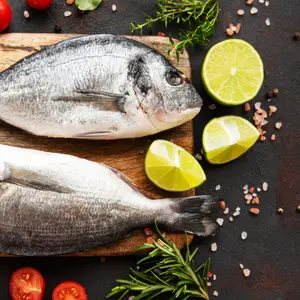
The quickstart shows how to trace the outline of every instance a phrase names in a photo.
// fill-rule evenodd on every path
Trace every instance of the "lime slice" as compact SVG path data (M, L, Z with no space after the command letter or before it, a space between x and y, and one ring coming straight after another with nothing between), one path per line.
M229 162L239 157L254 145L258 139L260 135L257 129L247 120L243 118L235 116L224 116L226 117L215 118L208 123L204 129L203 136L203 146L206 158L211 164L221 164Z
M202 79L209 94L220 103L226 105L239 105L251 100L257 95L262 85L264 78L264 70L263 63L258 53L248 42L238 39L230 39L218 43L209 50L204 61L202 69Z
M155 140L150 146L147 152L145 160L145 170L148 177L154 184L163 189L168 191L179 192L186 191L196 187L203 183L206 179L206 176L202 168L196 159L192 155L182 148L166 140Z

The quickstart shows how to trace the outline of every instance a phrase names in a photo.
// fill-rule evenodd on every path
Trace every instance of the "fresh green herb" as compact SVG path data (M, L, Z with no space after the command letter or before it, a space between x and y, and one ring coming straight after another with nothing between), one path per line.
M207 288L208 277L208 273L210 269L210 259L196 269L193 259L198 249L195 249L191 254L186 234L186 253L185 258L174 243L170 243L161 233L155 223L157 233L159 240L153 244L146 244L134 251L146 250L151 252L137 263L146 265L141 272L130 268L129 280L116 280L120 285L113 288L106 298L110 298L115 295L119 294L119 300L124 299L124 297L130 293L140 293L133 298L136 300L145 299L149 300L163 294L170 299L181 299L185 300L195 298L209 299Z
M102 0L75 0L75 4L79 10L84 11L90 11L94 10L101 4Z
M219 0L159 0L157 3L157 8L156 15L153 19L151 16L146 16L146 21L142 24L138 24L134 22L131 23L133 33L138 29L142 35L143 31L143 27L152 27L153 23L160 22L164 23L167 29L168 24L174 22L188 25L186 29L182 29L179 34L180 41L176 44L170 35L171 48L168 54L171 55L176 52L177 60L179 60L179 54L187 47L197 45L204 46L208 44L209 38L213 34L215 25L217 21L219 13Z

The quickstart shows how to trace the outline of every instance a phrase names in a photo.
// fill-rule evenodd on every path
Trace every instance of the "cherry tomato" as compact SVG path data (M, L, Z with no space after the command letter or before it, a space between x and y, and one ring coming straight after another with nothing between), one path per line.
M27 0L27 2L29 6L38 10L43 10L48 8L52 4L53 0Z
M6 0L0 0L0 32L4 31L9 25L11 23L12 17L12 11L10 6Z
M28 267L24 267L26 268L21 268L17 270L12 274L10 282L10 293L13 300L24 300L22 299L31 300L40 300L43 298L45 287L45 281L43 277L36 269Z
M54 290L52 294L52 300L88 300L88 299L85 288L78 283L76 282L69 281L65 281L65 282L60 283Z

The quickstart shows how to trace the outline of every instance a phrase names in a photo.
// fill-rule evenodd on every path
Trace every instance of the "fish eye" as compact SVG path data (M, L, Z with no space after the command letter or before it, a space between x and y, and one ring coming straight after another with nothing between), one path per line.
M167 71L166 78L167 82L172 86L177 86L181 84L182 83L182 79L180 75L178 73L173 71L169 71L168 73Z

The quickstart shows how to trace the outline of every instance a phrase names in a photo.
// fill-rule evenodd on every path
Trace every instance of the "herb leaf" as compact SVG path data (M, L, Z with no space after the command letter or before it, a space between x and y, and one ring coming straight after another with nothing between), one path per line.
M90 11L94 10L101 4L102 0L75 0L75 3L78 9L82 11Z
M186 239L186 253L184 258L176 245L163 237L155 222L156 231L159 240L152 245L147 245L140 247L141 250L147 249L154 250L136 264L148 263L144 269L141 265L140 270L130 269L129 280L116 280L120 285L113 288L106 298L110 298L118 294L120 299L130 293L135 294L135 299L153 299L163 294L169 299L186 299L196 298L209 299L207 288L208 273L210 269L210 260L204 263L196 269L194 259L197 249L191 253L189 248L187 236Z
M171 47L169 55L175 54L179 61L179 54L187 47L196 45L203 46L207 45L214 31L214 27L217 22L220 9L219 8L219 0L157 0L157 9L155 17L146 16L145 23L139 24L132 22L131 27L132 32L138 31L142 34L144 27L152 27L154 23L159 22L165 24L166 29L169 23L173 22L179 24L186 25L187 29L182 29L179 34L180 41L176 45L170 36Z

